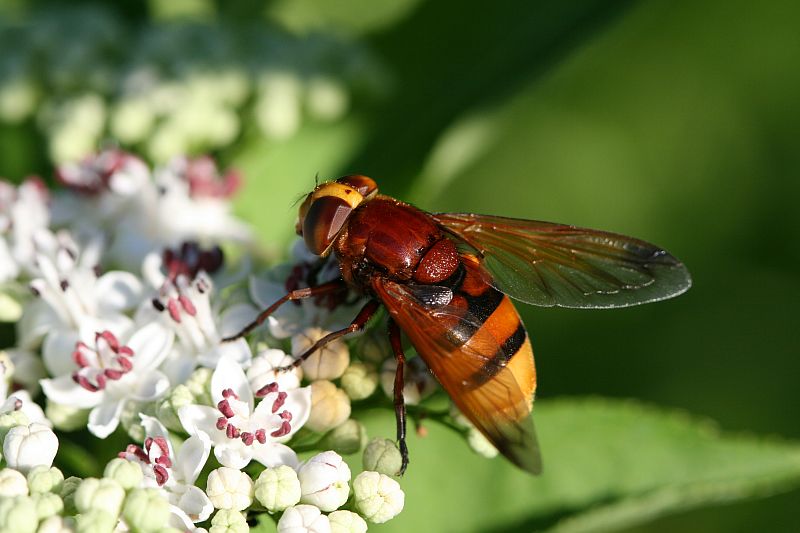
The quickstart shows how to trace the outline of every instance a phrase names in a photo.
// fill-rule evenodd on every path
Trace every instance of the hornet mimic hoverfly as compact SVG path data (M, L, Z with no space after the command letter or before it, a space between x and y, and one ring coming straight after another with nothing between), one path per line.
M317 185L301 204L296 228L311 252L324 258L335 253L342 277L331 282L291 291L261 313L254 321L228 341L248 334L285 302L353 290L369 299L348 327L326 335L297 358L295 366L329 342L362 329L382 305L388 310L388 335L397 365L393 389L398 441L403 459L401 474L408 466L403 392L405 359L400 336L402 330L455 404L506 458L524 470L537 475L541 470L540 455L530 414L537 381L530 339L509 297L534 305L579 308L614 308L652 302L680 295L692 284L686 267L666 251L647 242L617 234L551 223L474 214L445 213L431 214L378 192L376 182L365 176L351 175Z

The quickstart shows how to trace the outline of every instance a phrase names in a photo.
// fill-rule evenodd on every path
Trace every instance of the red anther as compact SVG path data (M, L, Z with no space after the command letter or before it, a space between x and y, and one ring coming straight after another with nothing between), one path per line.
M283 421L281 424L280 428L270 434L273 437L281 437L287 435L291 430L291 426L289 422Z
M292 419L292 413L287 410L283 410L279 415L282 420L287 421L291 421Z
M153 470L155 474L156 480L159 486L163 486L168 480L169 476L167 469L163 466L159 465L154 465Z
M226 435L227 437L232 439L239 438L240 434L240 430L236 427L231 424L228 424L226 428Z
M222 394L223 398L228 398L233 397L233 398L238 400L238 395L231 388L227 388L222 391Z
M226 427L228 422L226 417L222 416L217 419L216 424L216 428L219 430L224 430Z
M229 403L227 399L224 399L218 402L217 406L220 412L227 418L232 418L235 414Z
M76 350L73 352L72 357L73 361L80 367L88 366L88 362L80 347L76 347ZM81 344L83 343L79 343L79 345Z
M160 450L163 457L164 456L169 456L169 448L168 444L166 440L163 436L158 436L153 439L153 441Z
M170 298L167 303L167 308L171 318L176 322L179 323L181 322L180 311L178 306L178 302L174 298Z
M169 456L167 455L161 455L154 461L158 464L163 466L167 468L171 468L172 466L172 462Z
M150 464L151 462L146 452L140 447L136 445L131 444L126 447L126 453L131 454L137 457L138 459L147 464Z
M272 409L272 413L275 413L282 407L286 400L287 396L288 396L286 392L279 392L273 404Z
M92 383L84 376L80 375L76 372L72 376L75 382L85 389L91 392L97 392L101 387Z
M265 429L261 428L262 429L258 429L255 433L255 437L258 442L262 444L266 443L266 433Z
M275 381L264 386L254 393L256 397L261 398L265 396L270 393L276 392L279 390L279 386Z
M126 357L120 356L116 358L116 361L122 369L122 372L125 373L129 372L132 368L132 362Z
M133 351L130 347L126 346L121 346L118 351L117 353L120 355L131 357L135 354L134 353Z
M118 341L114 334L107 330L103 330L105 331L96 333L96 341L98 341L102 338L106 342L107 342L112 351L117 352L120 346Z
M103 375L109 379L114 380L119 380L123 376L125 372L123 371L107 368L103 370Z
M245 445L249 446L253 444L254 440L254 436L253 433L248 432L245 432L241 433L241 439Z
M197 312L195 306L189 298L184 295L179 295L178 299L185 312L191 316L195 316Z

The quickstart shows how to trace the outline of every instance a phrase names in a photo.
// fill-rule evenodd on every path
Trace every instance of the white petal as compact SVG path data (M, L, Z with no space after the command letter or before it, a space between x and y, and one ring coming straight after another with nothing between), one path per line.
M124 401L116 401L114 402L106 402L92 409L89 416L88 427L89 431L101 439L107 437L117 428Z
M232 389L234 393L238 396L239 400L248 404L251 412L253 408L253 394L241 364L229 358L225 357L219 361L211 379L211 392L213 401L217 403L223 399L222 392L227 389Z
M169 526L170 526L180 531L194 531L194 525L190 517L177 505L169 505L170 511Z
M105 394L101 392L92 392L85 389L73 381L71 375L64 375L53 379L45 379L40 382L45 395L52 401L59 404L80 408L91 408L96 406L102 402Z
M265 444L256 444L252 446L252 458L267 467L274 467L282 465L287 465L295 469L299 466L299 460L295 452L289 447L283 444L266 442Z
M187 352L180 343L176 343L173 348L160 366L161 371L165 374L173 386L185 383L195 369L197 361L194 356Z
M45 338L42 348L42 356L45 367L50 375L55 376L61 376L72 372L78 368L72 358L72 354L79 339L79 333L73 330L59 329L53 329Z
M246 466L250 462L254 455L253 450L254 446L246 446L240 440L226 439L226 442L218 444L214 447L214 454L218 461L224 466L240 470Z
M301 388L287 391L287 397L283 407L291 412L293 416L292 421L292 430L289 435L295 434L293 433L305 424L309 417L312 403L311 394L311 386Z
M19 347L31 349L37 346L42 337L55 327L60 326L62 322L58 314L43 299L34 299L24 308L22 316L17 324L17 336L19 340Z
M235 341L224 343L219 343L213 346L208 350L198 355L197 362L203 366L211 368L216 368L221 359L226 358L234 361L242 366L248 366L252 358L252 353L245 339L239 339Z
M206 493L199 488L191 485L181 496L177 506L188 515L195 522L205 521L210 515L213 510L213 506Z
M177 454L175 463L173 469L184 483L191 484L195 482L207 460L210 453L211 445L209 437L204 433L196 433L184 442Z
M100 311L122 311L130 309L139 303L142 297L143 289L142 284L136 276L128 272L120 271L111 271L101 276L96 282L96 293L98 297L98 306Z
M21 401L22 405L20 409L28 418L30 423L40 423L52 428L52 423L46 417L41 407L32 400L29 393L24 390L19 390L11 394L7 399L0 412L6 412L12 409L6 407L15 406L17 400Z
M216 421L221 415L219 411L211 407L199 405L188 405L179 409L178 414L180 420L186 432L191 435L202 433L209 437L214 443L221 442L226 438L222 432L216 428Z
M234 305L225 310L220 317L220 334L224 337L238 333L243 328L255 319L258 313L257 309L253 305L243 303Z
M163 437L167 440L167 444L169 448L169 454L174 457L174 454L168 432L164 426L155 418L144 414L140 414L140 419L145 430L147 437Z
M154 400L162 396L166 393L170 386L169 380L164 374L157 370L150 370L135 383L133 390L129 390L124 396L140 401L146 402Z
M153 368L159 365L167 355L173 344L174 334L173 332L157 322L153 322L146 325L137 331L126 344L134 351L134 364L136 369L140 370L144 368Z

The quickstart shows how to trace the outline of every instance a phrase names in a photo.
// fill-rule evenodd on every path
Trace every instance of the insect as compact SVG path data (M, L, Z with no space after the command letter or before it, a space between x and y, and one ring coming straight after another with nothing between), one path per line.
M507 459L524 470L537 475L542 469L531 413L537 378L529 335L509 297L534 305L579 308L609 308L630 306L669 298L685 292L692 283L684 264L659 247L631 237L565 225L467 213L428 213L379 192L375 181L365 176L351 175L317 185L301 204L296 229L311 252L324 258L335 253L342 277L330 282L289 292L228 341L249 333L285 302L353 290L369 298L348 327L329 333L296 359L295 366L327 343L362 329L382 305L388 310L388 336L397 365L394 386L397 437L403 460L401 474L408 465L405 412L403 395L405 358L401 341L401 330L459 409Z

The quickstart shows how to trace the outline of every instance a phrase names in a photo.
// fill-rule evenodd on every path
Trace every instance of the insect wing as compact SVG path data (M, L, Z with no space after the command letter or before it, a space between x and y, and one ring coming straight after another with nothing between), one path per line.
M459 409L489 440L501 453L519 467L534 474L541 473L541 457L530 413L532 398L526 397L511 370L507 367L499 368L491 366L502 347L489 336L483 336L478 343L472 342L466 343L452 332L461 324L478 331L482 324L464 310L442 304L442 294L449 289L443 287L421 286L412 287L377 278L373 282L373 288L396 322L409 338L412 344Z
M545 222L472 214L444 213L432 215L443 228L479 254L487 283L514 298L533 305L578 308L605 308L624 307L671 298L685 292L691 285L690 275L682 263L663 249L641 240L613 233Z

